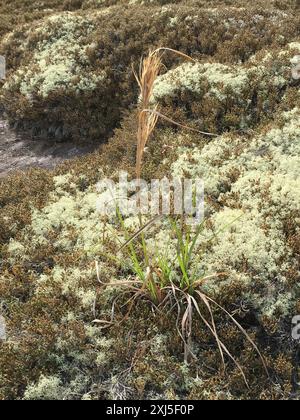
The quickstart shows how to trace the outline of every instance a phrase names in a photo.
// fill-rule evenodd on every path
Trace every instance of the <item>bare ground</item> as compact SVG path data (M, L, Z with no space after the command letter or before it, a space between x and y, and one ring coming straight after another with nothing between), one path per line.
M97 146L85 145L79 146L69 142L59 143L52 140L32 139L30 135L26 133L18 133L9 127L5 120L0 117L0 177L6 176L8 173L19 170L25 170L31 167L37 167L50 169L56 166L65 160L86 154L93 151Z

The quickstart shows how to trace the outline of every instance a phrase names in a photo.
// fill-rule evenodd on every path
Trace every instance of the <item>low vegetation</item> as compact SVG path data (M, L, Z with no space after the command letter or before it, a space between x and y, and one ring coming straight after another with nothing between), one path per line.
M243 1L154 1L146 5L138 1L67 1L63 2L45 1L38 10L33 3L20 2L24 17L17 18L8 2L0 1L0 11L10 19L0 23L1 34L0 53L7 55L8 75L0 89L1 107L15 128L30 128L33 134L62 140L70 137L77 141L100 141L99 149L94 153L67 162L51 171L33 169L25 174L16 173L0 180L0 312L7 322L7 341L0 341L0 399L108 399L112 398L177 399L299 399L299 369L298 344L291 338L291 318L300 311L299 273L300 269L299 228L300 107L299 82L292 77L290 60L300 52L298 6L294 1L257 2L253 5ZM136 216L99 217L96 204L100 198L96 183L105 176L116 180L121 169L148 180L165 176L201 177L205 183L205 222L191 231L174 217L152 221ZM189 56L191 60L167 50L156 52L165 66L151 64L151 83L146 96L140 90L148 73L137 84L132 66L136 69L141 57L163 45Z

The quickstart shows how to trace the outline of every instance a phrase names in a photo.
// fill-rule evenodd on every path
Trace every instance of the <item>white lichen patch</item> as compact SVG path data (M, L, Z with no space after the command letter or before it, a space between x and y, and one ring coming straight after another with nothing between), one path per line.
M292 50L298 50L300 54L300 42L293 42L289 44L289 48Z
M53 182L56 189L56 191L61 188L63 188L70 185L71 179L72 179L72 175L70 174L65 174L63 175L57 176L53 178Z
M261 218L254 211L242 212L239 210L225 208L211 218L211 220L216 231L223 231L218 236L211 252L206 255L204 260L207 265L208 271L214 273L221 269L225 271L234 269L243 272L243 266L247 267L247 276L249 280L255 279L257 275L262 276L267 280L271 280L272 276L278 275L278 265L282 257L287 256L287 249L281 234L280 230L273 229L270 231L264 231Z
M54 287L61 290L61 296L68 296L72 295L78 298L80 305L82 309L92 309L96 299L96 291L89 287L89 283L93 284L93 280L95 280L95 271L91 269L82 269L76 268L69 270L67 270L57 265L53 269L49 275L42 275L37 279L35 293L38 295L42 293L43 295L47 294L51 295Z
M59 237L54 245L63 250L81 250L88 255L96 255L101 248L101 243L100 239L103 235L104 225L97 210L97 205L98 195L94 188L91 188L86 192L75 191L73 195L66 192L62 196L60 190L51 196L51 202L41 211L34 210L32 217L32 223L30 228L33 236L33 241L37 241L45 243L49 242L48 235L50 231L60 232ZM72 230L76 235L72 235Z
M261 314L269 316L274 313L285 315L293 303L291 296L296 293L295 289L291 290L287 287L286 273L297 264L285 239L283 223L295 213L300 211L300 173L299 169L300 135L299 110L297 108L281 115L284 125L247 141L235 136L222 136L211 142L202 149L179 149L178 159L172 166L173 175L204 179L206 190L206 197L214 197L220 204L220 210L216 211L207 204L207 210L213 213L209 220L217 234L213 244L205 254L201 262L209 275L219 271L230 273L231 278L237 278L252 291L248 296L252 303ZM218 280L209 283L206 287L208 291L218 290ZM263 281L262 291L258 292L255 287ZM210 236L204 232L204 238ZM268 299L263 296L266 292Z
M193 149L187 149L181 148L178 152L178 160L172 164L172 171L174 176L183 177L190 177L193 179L199 178L204 180L207 194L214 195L219 195L226 176L226 172L230 172L234 167L238 168L239 165L235 163L235 157L233 153L233 147L234 139L230 136L219 136L213 147L209 144L201 150L197 147ZM218 163L222 162L221 168Z
M234 98L239 104L246 104L251 102L251 96L249 96L249 90L251 87L262 95L264 91L267 99L270 87L280 89L288 85L291 75L291 60L293 55L291 50L297 48L297 43L293 43L288 45L284 50L259 52L250 58L249 62L245 64L227 65L219 63L184 63L166 73L158 78L155 84L152 100L158 102L167 97L176 97L182 92L188 91L203 97L211 96L225 104L227 98Z
M25 248L22 243L19 242L15 240L11 240L9 243L8 248L8 252L14 257L20 257L20 258L24 257L24 254Z
M28 34L26 43L30 43L31 37L35 37L39 39L35 47L33 56L30 62L18 69L7 81L3 88L8 90L18 88L21 94L31 101L34 95L46 98L52 93L61 90L69 90L78 93L85 91L93 91L97 85L105 80L105 74L101 69L97 72L92 72L89 68L89 63L87 54L87 50L90 46L88 39L89 35L97 28L92 18L83 17L70 12L66 12L47 18L39 24L38 24L33 33Z
M32 384L27 387L24 394L24 400L61 400L64 395L64 389L62 385L61 379L57 376L50 376L46 377L42 375L39 380L36 384Z
M174 96L179 90L188 90L200 94L205 94L205 93L216 96L217 98L221 100L225 99L224 92L229 89L237 94L241 94L242 90L247 86L248 78L247 71L240 67L227 66L219 63L186 63L168 72L164 75L159 77L155 84L153 95L153 100L158 100L166 96ZM207 92L207 82L209 86Z

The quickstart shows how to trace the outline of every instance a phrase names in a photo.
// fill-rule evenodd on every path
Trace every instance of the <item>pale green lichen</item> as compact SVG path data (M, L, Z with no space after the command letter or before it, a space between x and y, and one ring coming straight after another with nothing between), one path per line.
M99 83L105 81L105 74L102 70L97 73L89 71L88 64L87 50L90 46L87 42L88 36L96 27L92 20L69 12L55 15L48 18L36 27L34 32L36 36L41 38L36 47L34 55L29 64L19 69L9 78L4 86L4 89L11 89L15 86L19 86L20 91L30 102L35 94L45 98L51 93L60 89L73 91L77 93L84 91L91 91L95 89Z
M251 141L243 141L238 137L230 135L219 137L201 149L179 149L178 159L172 166L173 175L204 179L207 196L213 196L221 203L226 202L234 207L226 207L217 212L207 204L207 210L214 213L210 219L214 232L221 232L209 252L204 255L201 261L207 274L213 274L219 270L231 273L234 278L240 278L241 282L251 288L251 301L260 313L266 315L277 314L286 315L294 300L288 298L294 293L286 287L286 272L297 264L285 240L283 229L283 221L296 211L300 211L299 197L300 193L300 173L299 169L300 135L299 110L296 108L281 115L284 125L252 139ZM255 282L264 279L264 289L268 296L268 300L255 291ZM212 281L207 288L213 290L218 287L218 281ZM205 232L201 239L209 237ZM277 286L273 285L276 277ZM277 292L282 289L282 293Z
M25 248L23 244L15 240L11 240L8 246L8 251L14 258L17 257L22 257L24 256Z
M295 42L285 49L277 51L277 55L273 52L266 52L264 55L260 52L251 57L248 64L227 65L219 63L185 63L159 77L155 82L152 101L159 101L166 97L175 97L180 92L189 91L202 96L211 96L223 102L229 97L233 97L241 103L246 103L251 99L247 97L247 93L251 85L255 86L261 93L268 90L270 86L280 89L286 86L289 80L291 70L290 65L291 53L291 45L297 49Z
M216 232L223 228L222 233L218 237L211 253L205 256L204 261L208 263L209 271L216 272L218 268L222 270L231 269L240 270L244 263L247 265L249 278L255 278L256 274L263 276L266 280L271 279L273 275L278 274L278 265L281 258L288 255L288 250L283 240L281 232L274 230L267 232L263 229L259 215L253 211L245 213L234 209L226 208L215 214L211 219Z
M293 42L289 44L289 48L292 50L298 50L300 53L300 42Z
M205 185L206 193L214 195L218 195L222 186L222 181L224 184L224 172L232 171L232 166L235 164L234 157L232 153L232 140L230 136L220 136L213 146L210 144L204 147L202 150L197 147L190 149L181 148L178 152L178 160L172 164L172 172L175 177L180 177L187 176L193 179L199 178L205 180ZM222 161L222 167L218 167L218 162ZM227 161L224 156L228 156L228 166L226 169Z
M158 100L166 96L172 96L176 94L177 90L189 90L201 94L205 94L206 84L207 82L209 86L208 94L216 96L219 100L223 100L226 98L225 89L230 89L238 94L240 94L247 84L248 80L248 74L246 70L241 67L240 68L236 68L218 63L207 63L203 64L197 63L186 63L158 78L155 84L153 94L153 99Z
M59 266L55 266L49 275L40 275L36 282L36 286L35 293L37 296L41 294L47 294L51 295L54 283L60 290L62 296L74 296L78 299L80 307L85 310L92 310L96 301L96 290L89 286L89 282L92 283L95 279L96 275L94 269L83 269L75 268L71 270L67 270ZM69 313L68 318L69 322L73 315Z
M32 384L27 387L24 394L24 400L62 400L64 393L64 389L61 382L60 378L56 376L50 376L46 377L42 375L40 379L37 384Z
M65 175L55 176L53 179L53 181L56 191L61 188L62 188L62 191L68 186L71 184L72 175L70 174L63 174Z

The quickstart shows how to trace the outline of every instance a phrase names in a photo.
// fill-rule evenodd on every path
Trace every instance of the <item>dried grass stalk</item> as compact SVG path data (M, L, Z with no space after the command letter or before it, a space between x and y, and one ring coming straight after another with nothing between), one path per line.
M136 173L137 179L141 178L142 165L145 148L156 126L158 119L161 118L179 127L193 131L203 135L212 136L217 136L214 134L201 131L179 123L160 113L157 105L152 109L150 109L151 101L152 95L153 97L154 84L160 72L162 65L162 51L168 51L174 53L187 60L194 62L196 61L187 55L178 51L168 48L159 48L149 53L147 57L142 60L141 61L138 75L134 70L134 74L140 89L140 96L141 100L140 105L140 110L138 114L137 144L136 167Z
M161 56L158 51L148 53L150 54L141 62L139 74L134 73L140 88L141 100L141 109L138 116L137 146L136 171L137 179L140 179L142 166L143 157L146 145L157 124L158 118L157 114L144 112L144 110L149 108L151 98L153 93L154 83L159 74L162 65ZM157 106L154 110L157 111Z

